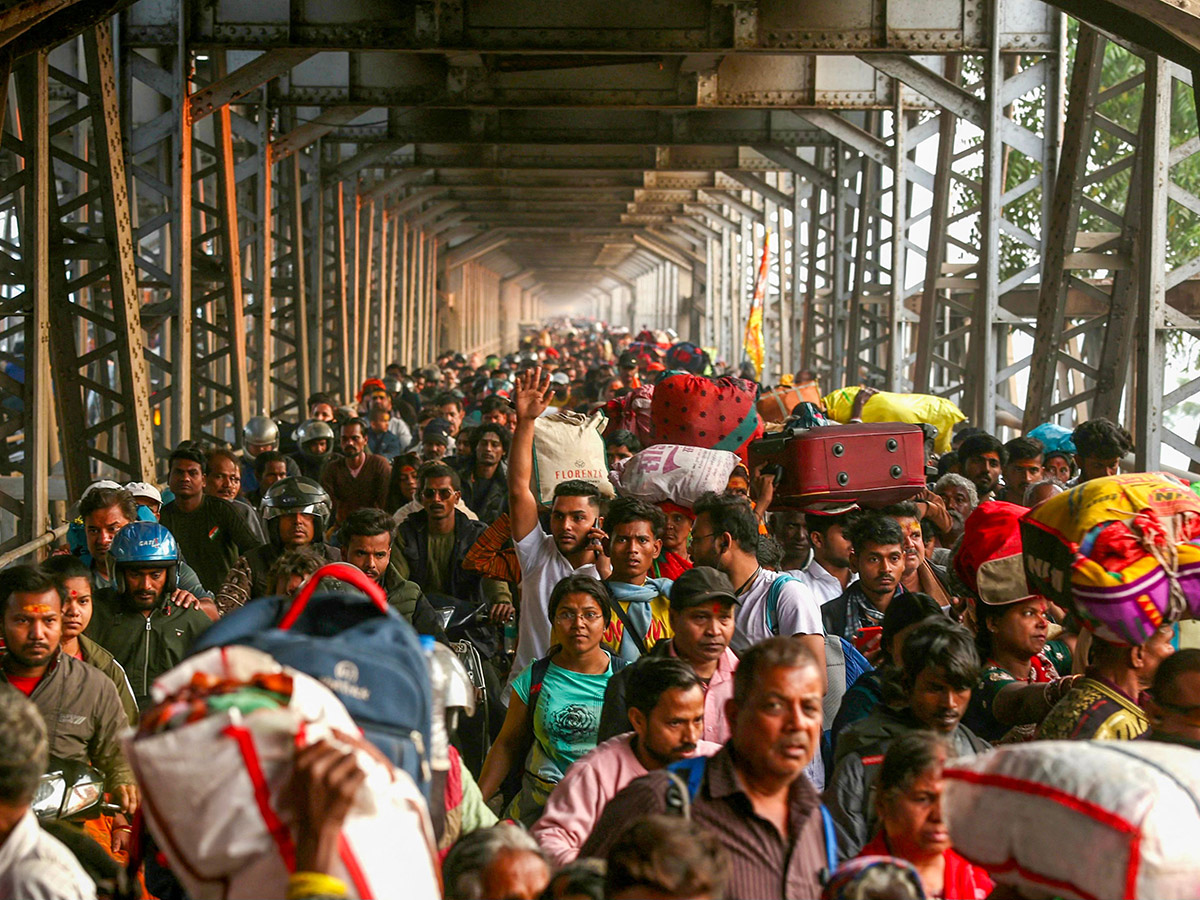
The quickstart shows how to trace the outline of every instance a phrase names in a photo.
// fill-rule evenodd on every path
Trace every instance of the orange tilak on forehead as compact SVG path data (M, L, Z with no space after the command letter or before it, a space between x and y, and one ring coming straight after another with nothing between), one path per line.
M51 605L42 603L31 603L22 605L22 610L26 613L32 615L45 615L49 613L53 613L54 609Z

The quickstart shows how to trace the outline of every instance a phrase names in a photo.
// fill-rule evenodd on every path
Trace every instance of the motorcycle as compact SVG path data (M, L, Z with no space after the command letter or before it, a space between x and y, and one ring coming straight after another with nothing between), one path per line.
M40 779L32 804L33 811L39 820L48 821L67 819L88 819L103 815L112 815L121 811L120 805L104 801L104 777L97 769L84 763L51 757L47 772Z
M439 614L450 646L465 669L475 690L476 699L474 716L459 716L456 744L471 771L478 771L503 720L499 697L501 688L499 677L491 661L500 646L495 625L489 620L487 604L476 604L445 594L431 593L426 596ZM501 715L493 717L492 709L500 709Z

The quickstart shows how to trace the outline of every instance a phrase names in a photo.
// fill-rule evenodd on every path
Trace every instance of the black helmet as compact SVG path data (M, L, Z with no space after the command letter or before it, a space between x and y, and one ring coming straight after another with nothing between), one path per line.
M295 442L302 452L310 456L323 457L332 452L335 439L334 431L327 421L314 419L309 419L299 425L296 429L294 435ZM326 454L310 454L305 446L309 442L323 439L328 441Z
M322 542L325 530L331 516L331 500L325 489L315 480L300 476L293 476L276 481L264 495L260 504L261 516L272 543L279 545L278 524L271 526L271 521L285 515L300 513L311 515L314 521L314 542Z

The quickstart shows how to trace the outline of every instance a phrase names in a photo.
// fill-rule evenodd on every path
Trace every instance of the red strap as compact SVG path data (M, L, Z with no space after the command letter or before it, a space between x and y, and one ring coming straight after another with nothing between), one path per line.
M296 866L295 846L290 831L270 804L270 791L263 773L251 735L247 728L235 726L227 726L222 733L231 738L237 743L254 789L255 799L261 815L279 851L281 857L289 873L295 872Z
M357 858L345 837L344 833L339 833L338 841L339 855L349 878L353 884L360 900L373 900L373 892Z
M377 583L356 567L342 562L325 564L313 574L303 586L277 627L283 630L289 629L300 616L322 580L328 578L344 581L364 592L372 600L382 613L386 614L388 610L387 595Z

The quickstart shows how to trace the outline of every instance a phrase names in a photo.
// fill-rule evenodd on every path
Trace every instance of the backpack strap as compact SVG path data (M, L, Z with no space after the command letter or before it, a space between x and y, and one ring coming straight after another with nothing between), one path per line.
M611 599L611 609L623 626L623 636L628 635L633 641L639 652L643 657L648 651L643 637L633 625L628 613L621 605L620 601L609 592ZM619 645L616 649L617 654L621 653Z
M783 587L786 583L798 580L792 576L780 573L773 581L768 590L765 615L768 632L774 636L779 636L778 613L777 615L779 597Z
M538 659L532 664L528 706L532 723L533 713L539 700L544 681L554 654L560 649L559 645L553 645L546 656Z
M681 760L666 767L666 772L670 780L665 798L667 814L683 818L690 818L692 803L700 788L707 767L708 757L698 756Z
M838 866L837 836L833 818L827 807L822 803L820 807L824 836L828 874L832 875Z

